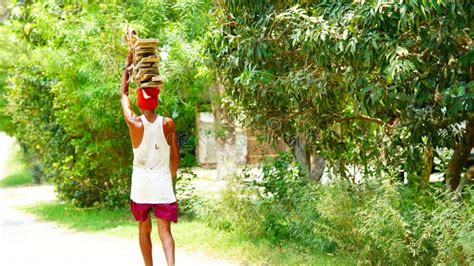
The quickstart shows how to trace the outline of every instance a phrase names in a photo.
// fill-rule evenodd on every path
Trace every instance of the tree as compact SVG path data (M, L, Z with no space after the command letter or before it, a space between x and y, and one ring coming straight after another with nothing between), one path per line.
M7 45L14 49L0 52L1 67L0 72L0 81L6 76L7 83L0 82L0 91L5 91L8 115L13 121L12 133L16 136L29 160L30 167L38 170L38 176L54 180L59 196L79 206L104 205L112 207L128 203L132 155L128 131L121 114L117 95L126 47L122 41L125 25L130 24L136 27L142 37L157 37L161 40L162 58L161 74L166 78L160 98L159 113L175 119L182 149L181 165L192 165L194 158L194 124L197 105L207 105L208 77L200 75L200 43L195 40L204 33L208 23L207 12L209 1L181 1L177 3L164 1L145 1L130 3L103 3L97 4L55 1L11 1L6 5L10 11L7 19L0 22L0 32L2 40L10 40Z
M431 167L433 156L429 151L465 143L460 141L469 135L469 127L461 128L459 123L471 119L474 110L472 72L472 14L469 1L415 2L386 3L378 1L306 2L296 6L294 1L217 1L215 13L216 18L208 42L208 53L212 67L221 69L228 97L237 105L233 110L248 125L270 131L274 137L280 136L291 143L290 138L300 138L306 149L322 154L334 168L344 169L347 164L363 165L366 172L380 165L383 172L392 171L403 163L412 183L423 186L423 168ZM458 180L460 171L448 171L448 180ZM451 161L460 160L455 169L463 165L463 157L453 155ZM458 182L449 182L453 190ZM427 156L424 164L419 163Z

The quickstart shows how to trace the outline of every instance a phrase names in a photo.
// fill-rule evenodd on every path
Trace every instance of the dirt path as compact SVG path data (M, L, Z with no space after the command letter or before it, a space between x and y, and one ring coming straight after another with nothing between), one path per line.
M93 234L78 232L60 227L53 223L39 221L33 216L18 210L19 206L55 200L55 194L52 186L31 186L15 188L0 188L0 265L17 266L35 265L40 266L72 266L79 265L83 266L104 265L123 266L143 265L140 249L137 241L101 234ZM232 263L207 257L201 254L191 253L177 249L176 254L176 265L232 265ZM160 245L154 245L154 257L155 265L165 265L165 261ZM3 141L0 152L2 157L8 158L8 149L2 148L7 144ZM0 179L4 175L6 168L0 172ZM7 138L0 138L1 142Z
M38 202L55 200L52 186L33 186L31 187L0 189L0 199L2 203L0 207L0 265L18 266L23 265L53 266L76 265L125 265L142 265L142 259L137 241L135 241L106 235L82 233L64 229L53 223L38 221L35 217L17 210L18 206L33 204ZM178 249L176 253L177 265L232 265L229 262L208 258L200 254L193 254ZM164 258L160 246L154 245L154 256L156 265L164 265Z

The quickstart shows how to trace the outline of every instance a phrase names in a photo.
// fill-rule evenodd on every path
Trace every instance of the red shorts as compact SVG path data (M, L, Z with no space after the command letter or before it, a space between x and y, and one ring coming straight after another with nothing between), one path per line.
M156 204L140 203L136 203L132 200L130 200L130 208L135 220L145 222L148 218L150 210L153 208L154 210L155 217L170 221L177 223L178 213L178 206L177 202L166 204Z

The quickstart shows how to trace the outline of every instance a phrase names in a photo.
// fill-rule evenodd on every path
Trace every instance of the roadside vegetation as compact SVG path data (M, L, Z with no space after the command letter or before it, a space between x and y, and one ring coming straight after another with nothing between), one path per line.
M236 232L229 232L213 229L203 220L180 216L178 224L173 224L173 233L178 248L203 253L211 257L224 258L243 264L259 264L268 263L272 265L293 265L297 264L328 265L344 265L353 264L354 260L348 257L335 256L332 254L314 253L296 244L286 245L276 247L265 238L256 238L242 235ZM32 206L24 207L23 210L35 215L40 219L57 223L66 228L91 233L103 233L125 238L137 239L137 226L128 209L119 209L115 210L95 208L81 209L66 203L42 203ZM153 238L155 245L159 245L155 222Z
M33 180L31 172L28 166L23 162L22 155L17 144L13 147L13 151L10 151L12 156L9 158L7 162L4 162L6 166L6 172L4 178L0 179L0 188L20 186L31 185L33 184Z
M306 185L304 172L288 153L282 153L277 158L266 160L261 166L261 174L256 175L244 170L242 174L234 177L218 198L206 198L204 191L196 191L192 184L196 177L190 170L180 175L178 194L180 201L180 222L172 227L179 246L188 250L201 250L212 256L223 257L244 263L269 263L273 265L303 264L308 265L354 265L358 263L373 264L411 264L414 260L425 264L455 262L460 265L467 265L474 260L474 194L468 193L463 200L456 199L441 186L435 185L421 197L409 187L398 181L396 177L375 177L355 187L349 182L341 180L325 185ZM42 219L56 222L66 227L81 231L106 233L128 238L135 238L137 228L128 209L78 208L66 203L47 203L25 208Z

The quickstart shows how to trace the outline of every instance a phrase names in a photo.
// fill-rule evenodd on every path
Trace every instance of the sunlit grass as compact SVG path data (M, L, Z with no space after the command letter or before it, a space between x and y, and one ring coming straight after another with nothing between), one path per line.
M215 230L207 226L205 221L182 218L178 223L171 226L176 242L176 246L190 251L197 251L202 252L209 256L223 258L242 264L296 265L342 265L355 264L348 258L331 256L312 252L295 244L288 244L276 246L262 239L252 239L230 232ZM70 229L95 233L104 233L125 238L137 239L137 225L128 209L111 210L103 209L78 209L68 204L54 203L41 203L36 205L22 208L24 210L37 216L43 220L52 221ZM158 241L157 232L155 228L153 241Z
M16 171L15 173L11 174L4 178L0 180L0 187L11 187L18 186L31 185L33 182L32 176L30 172L28 170L24 169L22 170Z
M33 184L33 179L31 173L21 160L19 147L18 145L14 145L11 152L11 156L6 163L7 167L5 175L5 178L0 179L0 187L11 187L29 185Z

